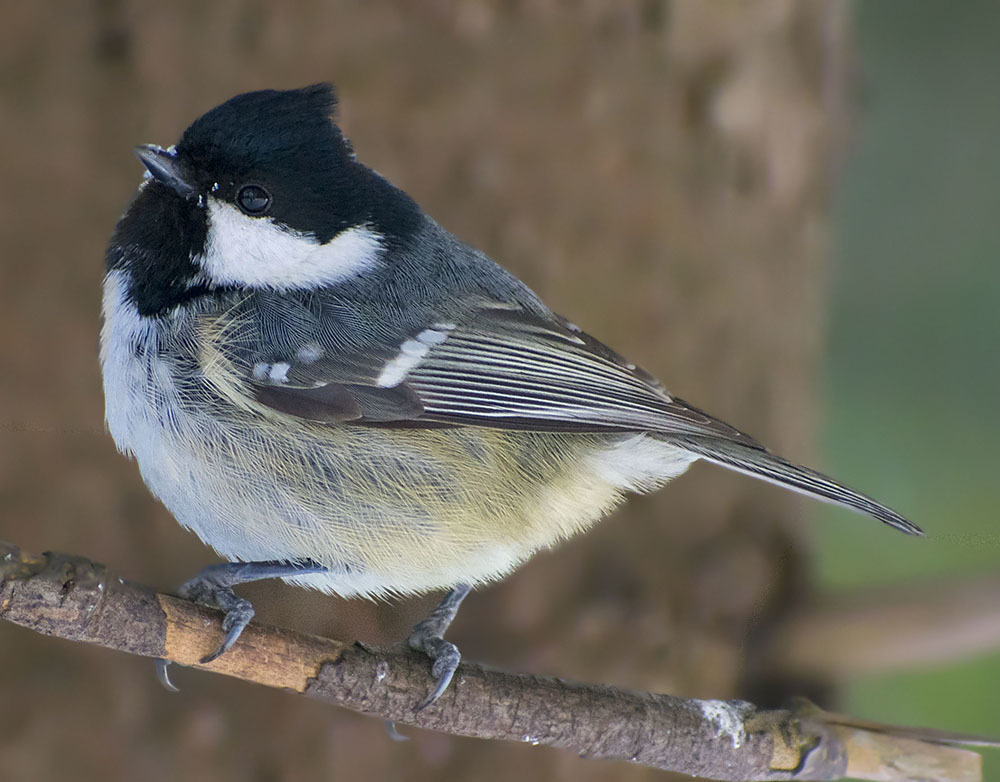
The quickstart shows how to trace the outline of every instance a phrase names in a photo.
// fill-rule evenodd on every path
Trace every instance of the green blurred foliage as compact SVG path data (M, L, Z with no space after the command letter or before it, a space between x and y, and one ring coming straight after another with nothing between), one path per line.
M824 511L817 551L820 576L825 584L840 588L988 571L1000 566L1000 484L997 479L1000 432L1000 262L1000 143L1000 49L1000 4L993 2L950 3L897 1L855 5L858 109L835 203L836 258L833 267L825 446L830 471L895 505L926 528L930 539L901 547L868 525L854 524L835 511ZM1000 736L1000 654L941 669L867 678L850 686L847 710L891 722L931 725ZM1000 780L1000 765L995 756L986 758L986 779ZM871 400L887 398L894 401L892 416Z

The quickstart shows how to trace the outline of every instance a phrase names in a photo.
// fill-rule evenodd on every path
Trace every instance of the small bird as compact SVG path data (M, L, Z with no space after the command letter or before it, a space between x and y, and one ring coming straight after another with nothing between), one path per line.
M236 96L197 119L171 148L145 144L134 151L148 172L114 231L106 253L101 350L107 425L119 449L135 457L146 485L178 520L228 561L206 568L180 587L177 594L225 611L224 642L205 662L229 650L253 615L252 605L232 590L238 584L269 577L347 597L405 595L448 588L442 603L412 631L407 643L429 656L436 683L421 709L445 692L460 660L459 650L443 636L470 587L502 577L537 551L589 527L631 493L655 490L700 458L869 515L905 533L922 534L916 526L877 501L769 452L750 436L677 398L646 372L548 308L517 278L437 224L405 193L359 161L332 117L336 102L332 84L253 92Z

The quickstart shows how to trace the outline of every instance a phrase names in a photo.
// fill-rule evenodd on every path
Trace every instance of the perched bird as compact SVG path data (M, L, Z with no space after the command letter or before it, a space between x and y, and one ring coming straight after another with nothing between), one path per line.
M464 244L426 215L410 197L359 161L333 119L334 88L323 83L297 90L252 92L235 97L193 122L175 147L140 146L135 151L148 173L113 233L106 255L101 350L108 427L119 449L134 456L147 485L179 521L230 562L207 568L180 587L178 594L223 609L225 641L211 659L231 648L254 611L231 587L252 580L274 578L344 596L404 595L449 588L439 607L413 630L408 643L430 656L437 684L423 705L434 701L448 686L461 655L443 635L471 586L501 577L538 550L589 527L631 492L651 492L700 458L872 516L908 534L921 531L893 510L810 469L785 462L744 433L673 396L656 379L546 307L531 290L481 252Z

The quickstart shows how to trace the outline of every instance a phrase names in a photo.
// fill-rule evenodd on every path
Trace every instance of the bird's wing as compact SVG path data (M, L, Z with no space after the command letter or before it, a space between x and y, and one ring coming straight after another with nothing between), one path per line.
M459 310L463 317L451 321L428 317L402 334L383 332L379 319L360 317L358 310L330 300L279 298L232 309L230 319L211 319L202 345L226 355L226 364L243 372L242 385L260 406L307 420L348 425L409 427L474 426L535 431L580 432L638 431L658 434L685 450L726 467L865 513L909 534L921 534L920 529L888 507L821 474L773 455L749 436L671 395L650 375L560 317L486 299Z
M430 316L404 333L381 334L376 326L356 323L328 302L297 302L284 297L234 310L230 322L213 326L224 338L207 337L222 350L235 353L234 364L241 366L252 394L262 405L310 420L370 425L421 426L466 425L541 431L647 431L673 435L710 436L760 448L751 437L670 395L655 378L561 317L528 311L520 306L482 299L462 308L460 321ZM360 331L366 335L363 344L352 345L346 337Z

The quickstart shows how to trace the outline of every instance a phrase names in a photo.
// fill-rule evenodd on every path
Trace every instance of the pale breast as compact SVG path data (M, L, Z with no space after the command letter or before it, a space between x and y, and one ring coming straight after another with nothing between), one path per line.
M245 561L310 558L331 568L329 572L290 580L346 596L412 593L499 578L538 550L583 530L604 515L629 491L646 491L685 469L691 457L647 436L539 433L464 427L419 430L314 424L281 414L257 414L246 398L236 405L229 397L240 392L239 384L229 383L224 396L209 379L178 378L178 352L189 351L188 364L195 367L196 340L179 339L170 322L143 320L127 300L122 272L111 272L105 283L101 354L108 426L120 450L134 455L146 484L180 522L228 559Z

